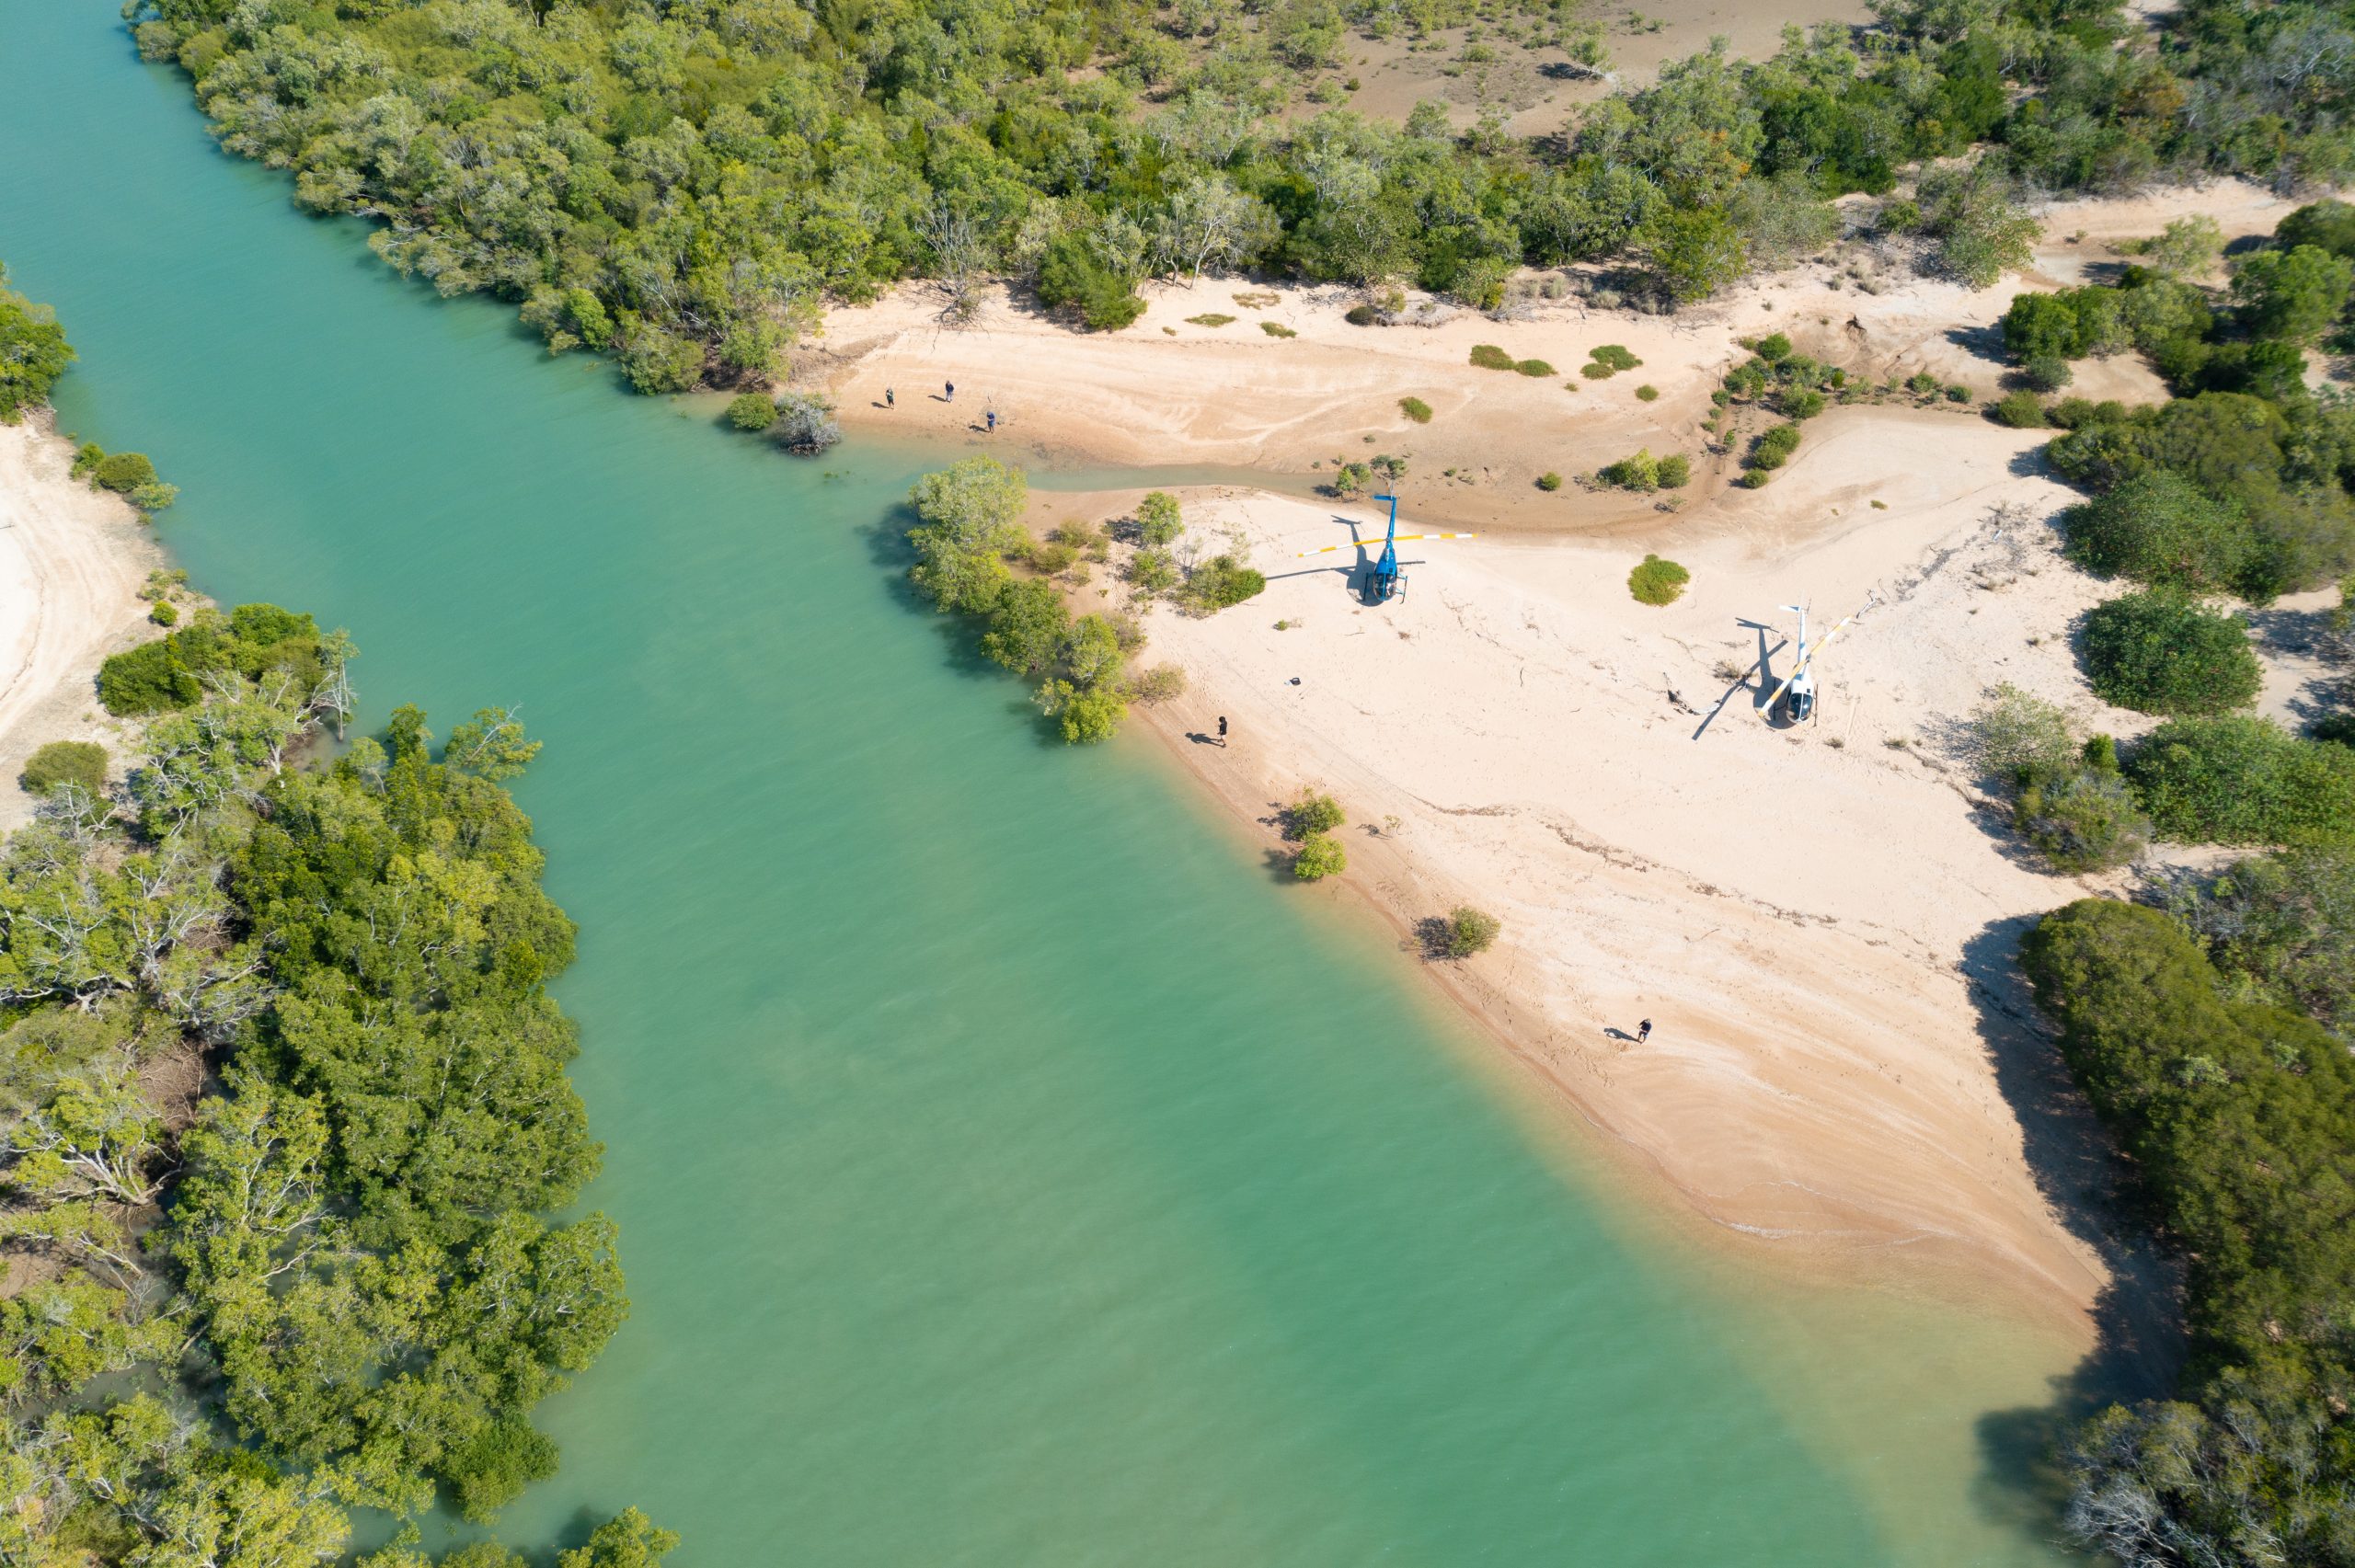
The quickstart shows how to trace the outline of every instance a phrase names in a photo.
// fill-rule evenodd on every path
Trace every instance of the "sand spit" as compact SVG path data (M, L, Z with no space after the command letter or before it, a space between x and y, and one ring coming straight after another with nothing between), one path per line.
M1185 492L1196 549L1240 547L1273 579L1264 598L1207 621L1151 612L1152 658L1183 666L1190 687L1152 727L1230 810L1273 839L1274 809L1304 786L1330 790L1350 808L1348 887L1389 917L1410 952L1417 922L1469 901L1505 919L1495 952L1427 971L1615 1145L1751 1256L2027 1310L2085 1333L2108 1271L2083 1207L2105 1175L2010 961L2027 921L2097 886L2045 875L2020 856L1956 747L1959 721L2004 680L2070 705L2087 727L2131 735L2150 721L2104 707L2086 689L2068 646L2073 621L2111 590L2060 561L2049 519L2075 498L2034 461L2042 434L2000 429L1976 406L2001 387L1997 320L2017 292L2107 276L2124 241L2204 211L2232 237L2268 231L2292 205L2249 185L2224 184L2132 200L2056 204L2031 273L1975 293L1860 246L1673 318L1553 303L1515 322L1462 314L1432 328L1350 326L1350 292L1205 282L1157 291L1143 323L1117 337L1077 336L1000 299L974 327L947 329L917 292L833 318L824 373L856 427L966 441L1010 459L1254 465L1293 474L1383 451L1408 455L1407 520L1483 531L1480 540L1408 547L1406 598L1376 610L1357 602L1347 554L1301 560L1297 552L1380 530L1376 509L1225 487ZM1806 351L1880 381L1926 371L1972 401L1841 406L1809 422L1799 453L1763 491L1734 489L1735 452L1709 452L1699 424L1740 336L1781 330ZM1794 603L1811 603L1818 629L1878 597L1826 658L1818 721L1797 730L1769 723L1752 663L1788 669ZM1653 497L1534 486L1539 473L1584 474L1638 447L1693 454L1697 476L1673 512ZM2125 357L2079 365L2077 392L2133 400L2165 396L2146 364ZM1635 603L1626 574L1650 549L1692 568L1690 591L1665 610ZM1040 495L1036 521L1123 516L1133 495ZM1552 364L1544 377L1473 368L1469 348L1487 341ZM1643 366L1601 382L1577 373L1592 348L1626 345ZM1205 742L1222 714L1235 727L1230 749ZM1408 395L1435 410L1427 426L1400 412Z
M164 555L130 505L70 475L73 448L41 414L15 426L0 425L0 830L29 820L36 802L14 783L25 761L41 745L56 739L96 739L120 753L120 738L98 704L91 683L95 668L106 655L142 639L147 606L138 596L148 571L163 564Z

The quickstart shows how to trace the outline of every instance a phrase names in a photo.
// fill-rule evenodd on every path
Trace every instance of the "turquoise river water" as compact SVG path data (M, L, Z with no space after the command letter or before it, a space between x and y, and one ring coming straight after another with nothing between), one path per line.
M593 361L551 361L493 303L442 302L374 261L360 224L297 215L283 178L217 154L176 74L137 63L109 4L0 1L0 247L21 290L58 306L83 359L58 398L64 427L151 453L185 496L161 532L207 591L302 607L355 633L368 714L415 699L446 723L484 702L518 703L548 750L519 790L551 855L549 887L582 925L581 958L559 993L585 1035L576 1076L609 1150L591 1200L619 1219L636 1311L603 1362L542 1412L565 1450L563 1473L508 1511L500 1534L533 1550L576 1539L585 1518L633 1502L685 1534L676 1563L1114 1565L2023 1563L2052 1561L2044 1526L1990 1481L1973 1423L1997 1404L2033 1404L2066 1353L1943 1310L1793 1292L1729 1272L1644 1220L1340 901L1278 885L1141 738L1086 752L1042 744L1016 686L975 669L900 586L887 541L920 455L852 447L804 464L716 429L708 403L633 399Z

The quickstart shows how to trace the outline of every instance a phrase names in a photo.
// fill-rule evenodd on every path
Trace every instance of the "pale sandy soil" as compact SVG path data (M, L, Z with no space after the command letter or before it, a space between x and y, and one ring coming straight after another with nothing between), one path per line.
M1458 523L1593 533L1646 530L1656 521L1648 501L1622 496L1534 490L1538 475L1588 473L1638 448L1688 452L1706 472L1694 501L1711 498L1735 473L1730 453L1709 454L1700 425L1721 372L1745 356L1736 338L1783 330L1805 351L1883 381L1925 371L1985 400L2003 390L1996 321L2023 287L2051 287L2119 258L2102 242L2149 234L2191 211L2216 214L2230 236L2269 230L2293 204L2237 182L2128 201L2059 203L2046 214L2048 237L2032 276L1981 291L1914 276L1900 258L1860 245L1672 317L1593 309L1576 300L1539 303L1530 320L1499 322L1465 311L1435 326L1354 326L1343 318L1359 296L1351 290L1210 280L1147 286L1145 317L1120 334L1080 335L998 291L974 326L943 326L936 292L913 286L870 306L835 310L798 371L832 387L852 429L967 441L1028 463L1083 459L1142 465L1232 464L1299 474L1384 452L1407 457L1419 512ZM2080 362L2075 391L2093 396L2156 401L2165 390L2145 364L2126 357ZM1552 364L1554 374L1530 377L1471 366L1470 349L1485 342ZM1579 375L1592 349L1625 345L1644 363L1603 382ZM1418 396L1435 411L1429 425L1409 421L1398 403ZM1977 420L1971 405L1949 405L1936 429ZM1214 314L1237 319L1208 327L1187 319ZM1279 338L1260 330L1264 320L1297 334ZM996 410L998 433L983 435L984 413Z
M991 443L973 428L994 406L1000 455L1152 465L1235 464L1294 472L1381 451L1407 454L1407 522L1481 529L1480 540L1409 547L1406 599L1371 611L1349 592L1347 556L1296 555L1377 525L1373 507L1316 504L1240 486L1185 493L1197 549L1240 542L1272 581L1264 598L1207 621L1153 611L1149 658L1183 666L1190 693L1153 717L1154 730L1273 850L1275 807L1304 785L1333 791L1350 809L1348 888L1390 918L1409 951L1416 922L1471 901L1506 921L1494 953L1428 971L1612 1143L1748 1254L1840 1278L1871 1277L2029 1310L2083 1338L2110 1269L2090 1207L2108 1171L2029 1008L2011 956L2028 920L2092 888L2026 863L1954 747L1957 724L2003 680L2065 703L2088 727L2131 735L2150 721L2106 708L2086 690L2067 644L2074 619L2110 590L2058 560L2049 521L2074 495L2038 471L2039 433L2002 429L1971 406L1848 406L1811 420L1797 458L1762 492L1731 489L1732 453L1708 451L1697 428L1740 336L1774 330L1876 381L1926 371L1987 399L2001 387L1993 323L2020 288L2077 280L2184 212L2212 212L2231 236L2269 230L2290 205L2244 185L2054 208L2033 275L1975 292L1857 248L1672 318L1555 304L1511 324L1466 315L1434 328L1349 326L1346 291L1277 288L1272 306L1237 307L1238 282L1160 290L1142 325L1116 337L1079 336L1001 302L979 327L943 330L917 292L833 318L822 365L854 425ZM1788 668L1789 603L1812 602L1818 631L1878 593L1881 601L1826 654L1818 722L1779 730L1757 708L1760 688L1717 673L1759 657ZM1639 446L1694 454L1698 477L1673 516L1647 498L1533 487L1539 472L1585 473ZM2325 596L2287 604L2269 630L2271 709L2293 712L2315 670L2299 665ZM1664 611L1634 603L1625 578L1648 549L1691 567L1690 591ZM2132 399L2164 395L2146 365L2125 358L2079 365L2079 392ZM1037 519L1123 516L1133 496L1041 496ZM1556 375L1530 379L1467 365L1480 341L1553 361ZM1626 344L1643 367L1567 392L1590 348ZM1201 742L1223 713L1236 727L1230 750ZM1408 394L1437 410L1419 428L1396 409ZM1212 309L1242 318L1220 328L1185 322Z
M120 767L122 738L97 704L92 681L103 657L142 639L147 606L137 595L149 571L164 563L161 552L132 507L69 475L73 447L38 416L15 426L0 425L0 830L29 819L36 802L15 783L25 761L41 744L59 739L94 739L107 744Z

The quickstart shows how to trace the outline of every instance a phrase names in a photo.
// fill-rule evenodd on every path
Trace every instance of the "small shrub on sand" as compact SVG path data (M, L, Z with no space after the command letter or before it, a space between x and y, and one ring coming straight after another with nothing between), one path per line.
M1123 692L1126 700L1134 704L1150 705L1174 699L1186 691L1186 676L1178 667L1163 665L1138 671L1125 681Z
M1442 920L1430 922L1432 956L1456 959L1467 958L1488 949L1500 934L1501 921L1496 917L1470 905L1459 905Z
M1786 387L1779 390L1775 400L1777 410L1794 421L1810 418L1821 413L1826 405L1824 395L1811 388Z
M1261 330L1269 337L1279 338L1290 338L1297 337L1295 330L1281 324L1264 320L1259 323Z
M1234 322L1239 318L1232 315L1220 313L1207 313L1185 318L1188 323L1209 328L1222 327Z
M94 798L100 793L104 781L108 757L105 747L95 742L52 741L38 749L25 764L19 782L27 792L44 795L67 784L76 784Z
M1660 395L1656 386L1647 383L1638 386L1636 390L1636 395L1639 400L1648 403L1657 400Z
M1345 320L1353 326L1367 326L1378 325L1380 320L1379 314L1371 303L1360 303L1350 308L1345 315Z
M1680 597L1690 578L1689 571L1679 564L1648 554L1643 562L1631 570L1628 581L1631 593L1639 602L1655 606L1666 606Z
M1550 363L1539 359L1531 358L1517 361L1512 368L1522 375L1534 378L1550 377L1556 373L1555 369Z
M1489 344L1473 346L1469 354L1469 362L1476 367L1510 372L1517 367L1514 359L1500 347Z
M1562 475L1557 472L1548 471L1535 479L1536 487L1548 492L1558 491L1563 482Z
M152 604L148 618L155 624L167 628L176 625L179 618L178 608L168 601L157 601Z
M1429 404L1417 397L1406 396L1399 400L1400 408L1407 418L1419 424L1428 424L1433 417L1433 411Z
M1800 432L1797 425L1786 424L1772 428L1758 438L1750 454L1749 464L1753 470L1763 471L1781 467L1787 460L1800 441Z
M2016 429L2042 429L2047 423L2044 404L2034 391L2023 387L2007 395L1994 405L1993 413L1998 423Z
M1346 819L1344 809L1331 795L1304 790L1300 796L1281 812L1285 838L1298 841L1330 831L1343 824Z
M1346 852L1340 842L1327 833L1311 834L1303 841L1293 862L1293 875L1303 881L1314 881L1342 872L1347 866Z
M2074 372L2067 361L2056 355L2039 355L2027 361L2020 372L2026 384L2034 391L2047 394L2058 392L2070 383L2074 377Z
M1264 590L1267 579L1261 573L1240 563L1231 555L1222 554L1196 566L1178 596L1182 603L1199 614L1209 614L1245 601Z
M1605 375L1637 368L1644 362L1621 345L1608 344L1594 348L1590 353L1590 361L1603 367Z
M1603 467L1596 476L1603 484L1640 493L1649 493L1659 488L1680 488L1690 480L1690 461L1682 454L1671 453L1656 458L1644 448L1637 453Z

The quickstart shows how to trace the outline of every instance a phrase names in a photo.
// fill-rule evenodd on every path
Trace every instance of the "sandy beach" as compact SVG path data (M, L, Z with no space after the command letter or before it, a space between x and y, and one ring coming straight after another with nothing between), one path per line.
M1380 531L1377 509L1224 486L1182 493L1200 548L1242 546L1271 580L1264 597L1207 621L1154 609L1148 658L1185 669L1189 695L1149 716L1153 731L1241 822L1275 842L1274 810L1304 786L1332 791L1349 809L1347 891L1380 910L1412 953L1415 923L1468 901L1504 918L1492 953L1426 971L1631 1162L1671 1185L1700 1220L1749 1253L1807 1271L2013 1305L2085 1332L2111 1266L2085 1212L2107 1175L2011 963L2024 924L2096 886L2043 873L2019 853L1956 744L1959 721L2005 680L2070 706L2086 728L2131 735L2152 722L2093 698L2068 647L2074 619L2111 590L2059 559L2050 519L2076 497L2039 470L2039 432L2004 429L1980 411L2004 376L1994 324L2017 292L2106 276L2126 241L2194 211L2216 216L2229 237L2268 231L2292 204L2240 183L2133 199L2053 205L2033 268L1982 292L1913 275L1902 257L1858 245L1671 317L1546 302L1513 322L1461 312L1435 327L1350 326L1354 291L1207 281L1147 289L1148 315L1125 334L1082 337L1000 296L974 326L947 328L923 290L836 315L804 374L832 386L851 426L971 442L1012 461L1254 466L1299 476L1382 451L1408 457L1402 524L1479 529L1480 539L1407 547L1406 597L1369 610L1350 592L1351 556L1298 552ZM1799 452L1763 491L1732 488L1738 462L1698 429L1740 337L1775 330L1807 352L1879 381L1924 372L1970 390L1971 402L1840 406L1809 422ZM1825 658L1818 719L1798 729L1770 724L1754 663L1787 670L1797 603L1811 604L1816 628L1878 600ZM1639 447L1691 454L1696 476L1672 512L1655 497L1534 485L1540 473L1585 474ZM2148 366L2126 356L2079 363L2074 393L2134 401L2165 395ZM1665 610L1634 602L1626 574L1649 550L1689 567L1691 589ZM1134 494L1039 494L1033 521L1124 516ZM1475 343L1548 361L1555 373L1528 377L1469 365ZM1589 383L1577 369L1597 345L1626 346L1640 368ZM1409 395L1432 406L1428 426L1400 412ZM1206 743L1223 714L1235 743Z
M15 784L25 761L38 747L59 738L106 742L121 762L117 728L98 705L91 681L103 657L143 637L147 607L138 595L149 571L164 563L162 551L129 504L71 475L73 448L42 413L14 426L0 425L0 830L29 820L37 802Z

